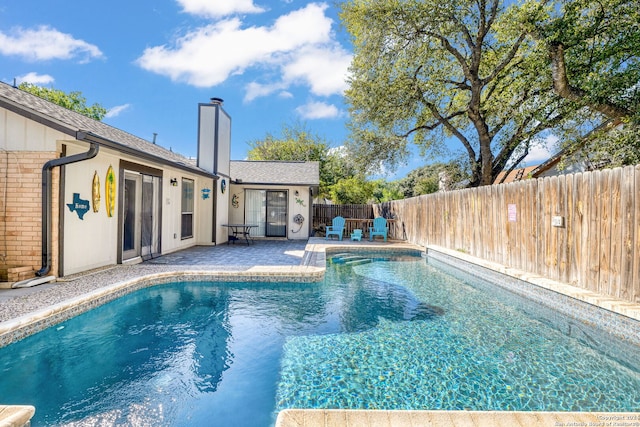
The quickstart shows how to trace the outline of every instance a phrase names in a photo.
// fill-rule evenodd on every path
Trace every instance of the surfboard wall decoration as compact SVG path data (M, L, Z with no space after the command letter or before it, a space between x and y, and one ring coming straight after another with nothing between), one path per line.
M95 171L94 174L92 184L92 202L93 212L95 213L99 212L100 196L100 183L99 176L97 171Z
M107 216L112 218L115 210L116 186L116 181L115 174L111 165L110 165L107 171L105 182L105 193Z

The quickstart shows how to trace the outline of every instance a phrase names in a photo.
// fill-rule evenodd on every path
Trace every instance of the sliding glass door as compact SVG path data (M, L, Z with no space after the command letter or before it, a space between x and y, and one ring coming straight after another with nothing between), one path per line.
M130 171L125 171L124 192L124 209L122 243L122 260L128 260L140 257L147 259L159 253L160 229L160 198L161 178Z
M262 190L245 190L245 222L248 224L254 224L259 226L251 231L251 236L266 237L287 237L287 191Z

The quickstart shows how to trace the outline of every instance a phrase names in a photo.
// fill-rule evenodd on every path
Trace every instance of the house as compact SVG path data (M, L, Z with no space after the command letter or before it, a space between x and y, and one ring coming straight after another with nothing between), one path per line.
M319 162L283 162L230 161L230 168L232 180L230 185L231 201L230 221L234 223L249 223L259 225L251 234L261 237L277 237L293 239L309 239L312 227L312 211L313 195L317 193L319 181Z
M507 173L506 169L502 171L495 177L494 184L510 183L512 182L519 181L531 178L531 172L535 170L538 166L530 166L522 168L515 169Z
M131 263L198 245L213 245L227 242L228 230L222 225L229 222L231 207L230 186L232 178L230 167L231 119L224 110L220 98L198 105L198 157L196 162L139 137L66 109L7 84L0 83L0 282L10 282L33 277L34 271L40 276L65 276L115 264ZM303 200L307 200L315 183L305 179L299 182L271 183L288 194L298 192Z

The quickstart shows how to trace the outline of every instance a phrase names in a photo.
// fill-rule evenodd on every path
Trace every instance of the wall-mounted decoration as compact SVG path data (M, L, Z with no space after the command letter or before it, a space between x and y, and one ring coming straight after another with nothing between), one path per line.
M224 194L226 190L226 181L227 180L223 179L221 181L221 193Z
M100 183L99 176L97 171L95 171L94 174L92 184L92 202L93 212L97 213L99 211L100 197Z
M304 204L304 200L301 199L296 197L296 203L304 207L306 207L305 202Z
M110 165L107 171L105 182L105 189L106 209L108 218L113 216L115 210L116 190L116 179L115 174L111 165Z
M233 208L238 208L239 206L239 199L237 195L235 194L233 194L231 202Z
M71 212L76 212L80 220L82 220L85 213L89 211L90 207L89 206L89 200L81 199L79 193L73 193L73 199L72 203L67 204L67 205Z
M178 186L178 182L177 178L171 178L170 181L170 185L176 187L174 186Z
M212 189L204 188L201 191L201 196L203 200L209 199L211 190Z

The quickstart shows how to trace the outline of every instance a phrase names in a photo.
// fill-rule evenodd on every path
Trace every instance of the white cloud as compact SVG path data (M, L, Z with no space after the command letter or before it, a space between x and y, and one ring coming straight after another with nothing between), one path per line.
M292 84L302 84L310 86L314 94L324 96L342 93L345 87L345 77L351 57L333 38L332 28L333 20L324 14L328 6L323 3L311 3L302 8L280 17L270 26L247 26L238 18L228 18L194 30L177 39L170 45L157 46L146 49L137 61L138 65L145 69L197 87L211 87L221 84L231 76L243 74L247 70L259 70L262 74L260 83L256 81L246 86L245 102L285 90ZM191 7L204 3L189 0ZM187 0L180 0L186 5Z
M105 118L109 118L116 117L122 113L130 108L130 104L124 104L122 105L113 107L108 110L105 116Z
M54 78L51 76L46 74L42 75L38 74L34 72L31 72L21 76L16 77L16 83L19 84L24 83L28 83L43 86L41 85L46 85L54 82Z
M246 94L245 92L244 102L249 102L259 97L268 96L287 87L281 83L267 84L261 84L256 82L252 82L245 86Z
M548 160L558 151L558 144L559 138L556 136L551 134L547 135L541 143L535 146L531 147L529 153L523 161L524 164L529 165L534 165L539 164Z
M47 26L41 26L34 29L13 28L10 34L6 33L0 32L0 54L11 56L19 56L32 61L39 61L57 59L67 60L68 59L79 58L81 62L85 62L89 60L103 57L102 53L98 47L84 41L76 39L69 34L63 33Z
M264 11L264 9L253 4L253 0L178 0L178 2L182 7L184 12L196 15L208 17L221 17L239 13L260 13Z
M312 91L315 95L326 96L343 93L347 86L346 78L351 61L352 55L337 44L331 47L319 46L307 46L296 53L294 60L284 66L284 80L293 82L302 80L310 86Z
M333 105L322 102L310 102L295 109L304 119L316 119L333 118L339 116L339 111L337 107Z

